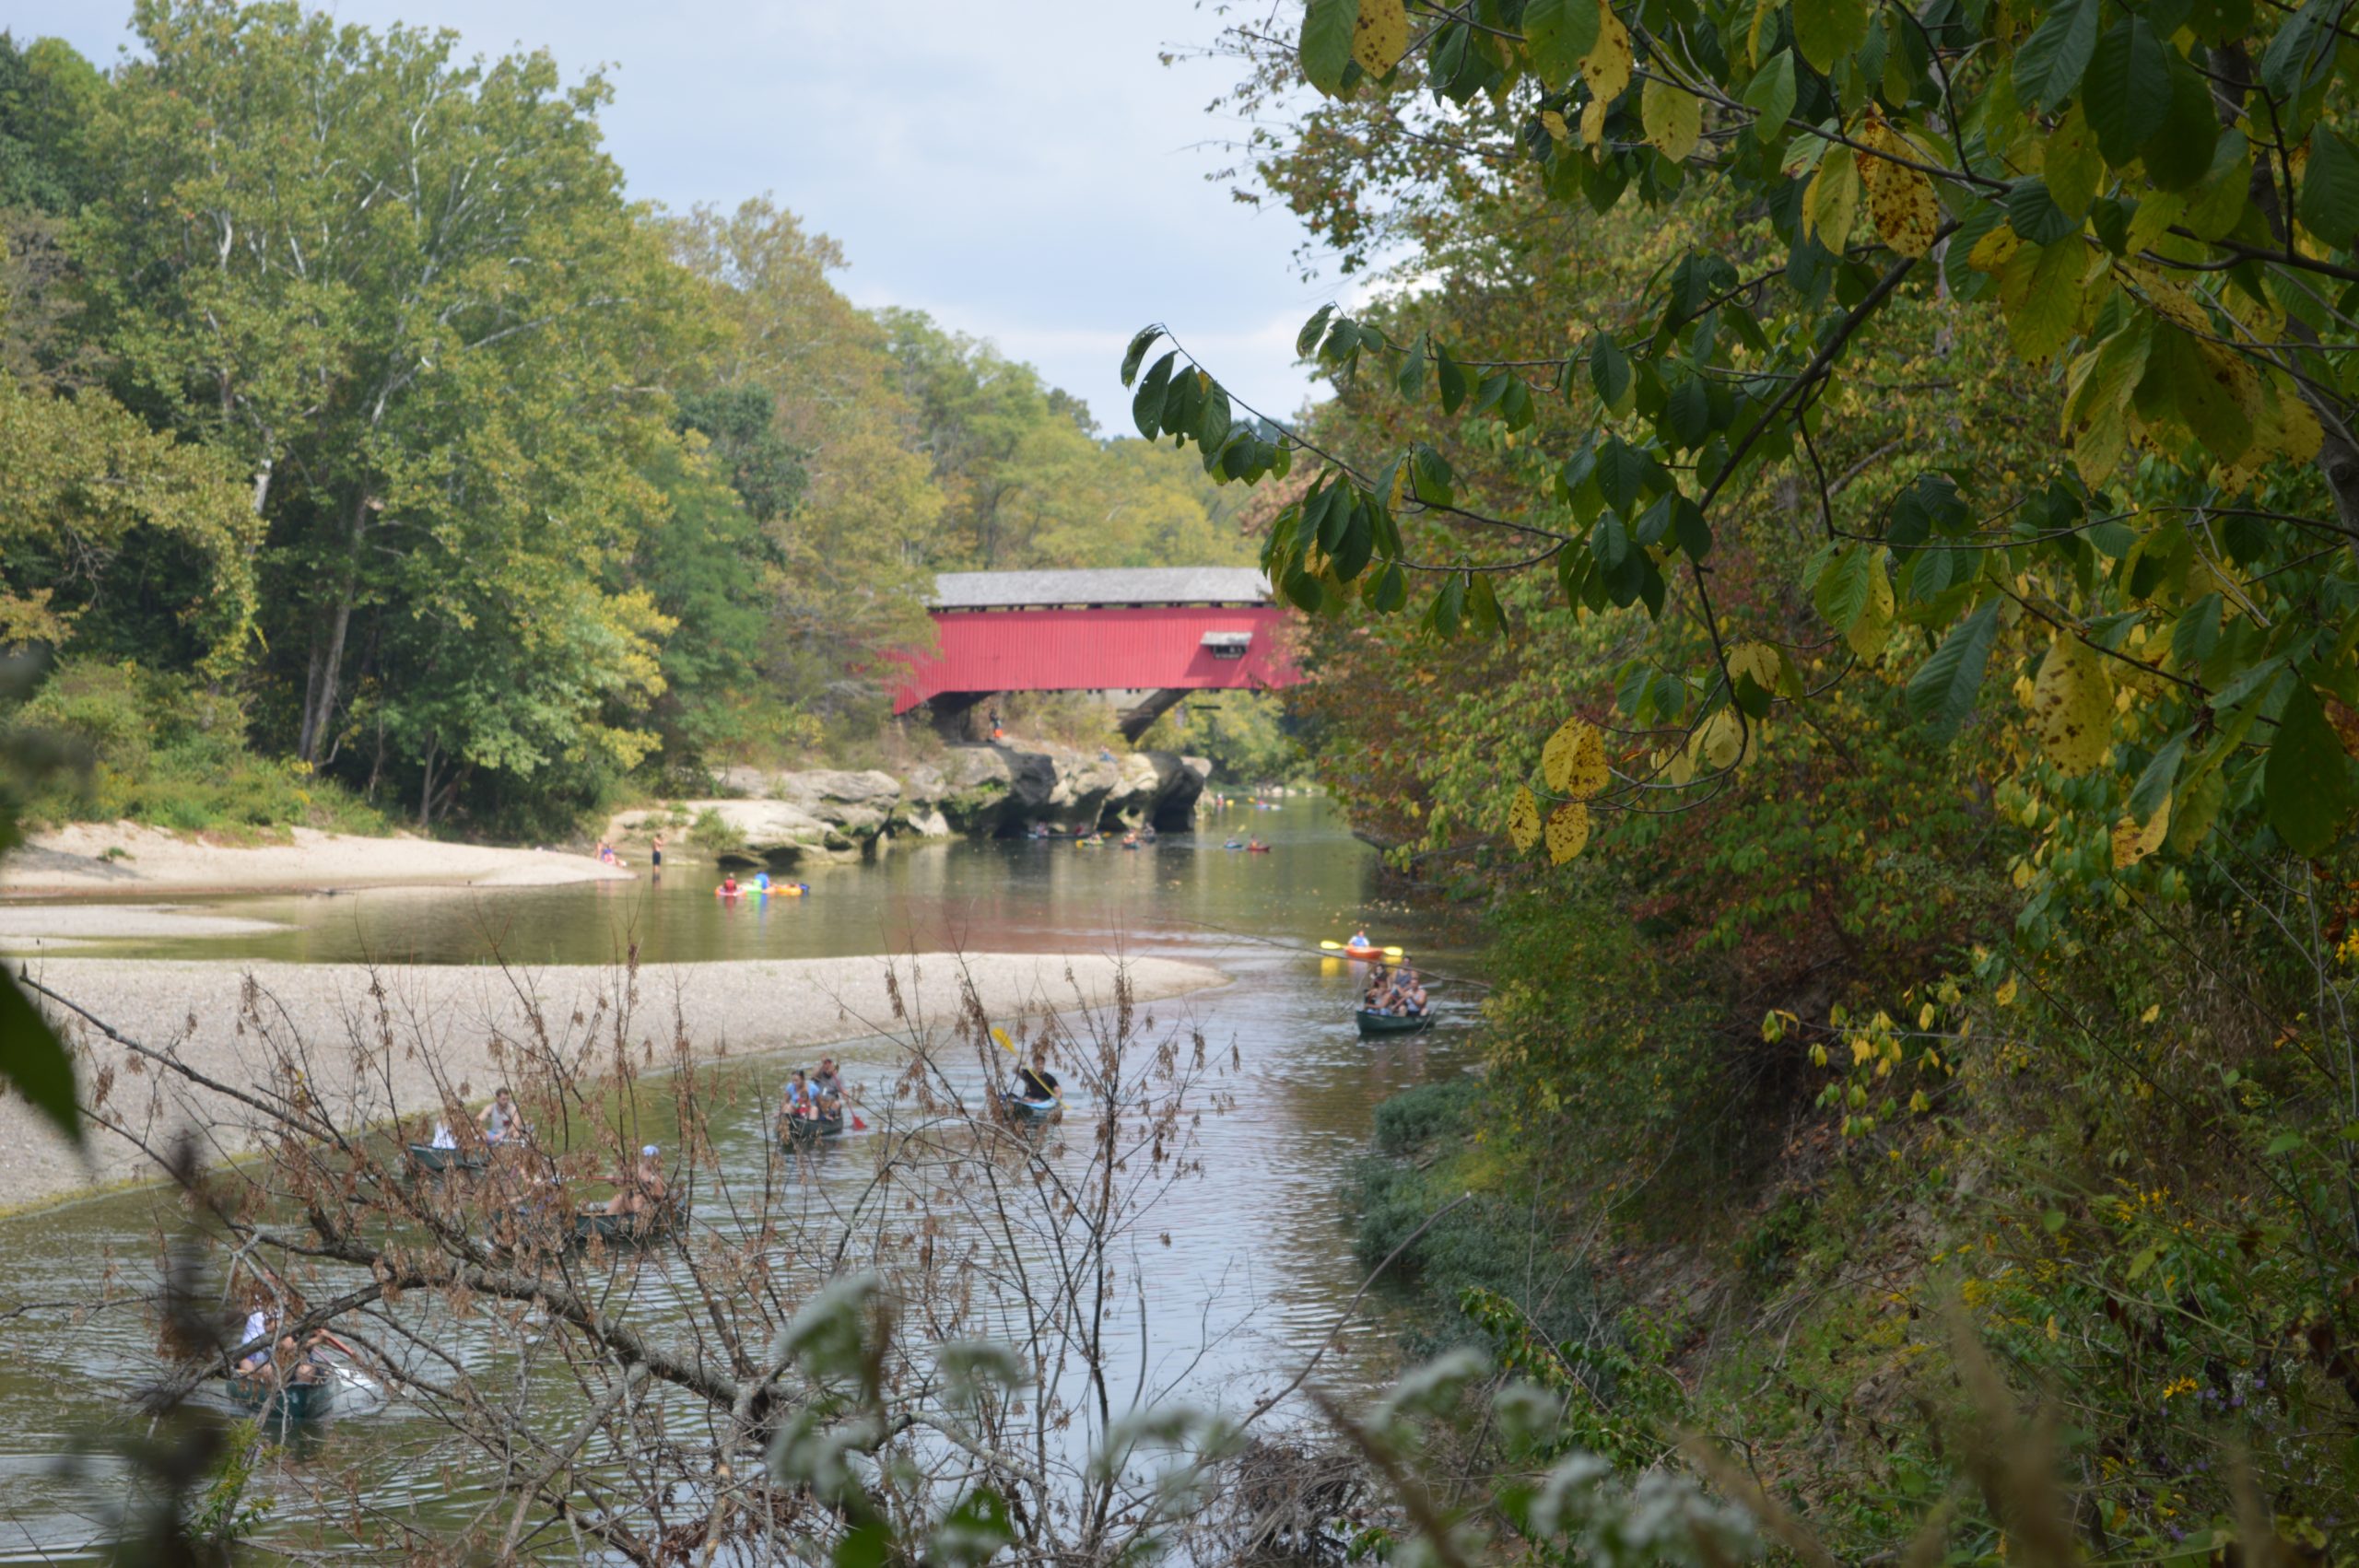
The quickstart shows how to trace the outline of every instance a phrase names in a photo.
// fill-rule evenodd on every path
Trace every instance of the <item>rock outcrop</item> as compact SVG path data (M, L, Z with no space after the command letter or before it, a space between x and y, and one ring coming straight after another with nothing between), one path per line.
M895 838L1012 836L1041 821L1069 831L1100 826L1185 829L1211 770L1207 760L1165 753L1110 754L1057 745L973 744L950 747L940 766L918 765L898 778L884 771L726 769L719 782L747 798L691 801L620 813L610 821L609 838L641 845L658 830L683 845L690 825L709 811L715 813L735 841L722 859L790 866L799 862L860 860L884 851Z

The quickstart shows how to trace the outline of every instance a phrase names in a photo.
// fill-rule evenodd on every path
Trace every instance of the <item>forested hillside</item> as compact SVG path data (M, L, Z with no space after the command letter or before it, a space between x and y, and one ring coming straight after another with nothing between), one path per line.
M1386 1109L1363 1184L1363 1251L1423 1288L1435 1329L1566 1398L1577 1434L1533 1449L1477 1405L1454 1440L1355 1437L1430 1472L1451 1508L1414 1519L1421 1552L1519 1551L1563 1528L1599 1562L1720 1559L1660 1514L1568 1515L1541 1474L1570 1444L1635 1470L1701 1469L1803 1561L2294 1561L2342 1556L2359 1515L2359 1199L2354 1197L2353 761L2359 685L2351 341L2359 211L2348 41L2333 7L1937 4L1309 0L1298 34L1227 33L1256 136L1235 180L1308 220L1323 252L1376 276L1373 304L1304 325L1335 393L1277 454L1230 439L1223 471L1258 484L1267 565L1309 620L1308 713L1320 772L1404 874L1484 908L1496 941L1481 1085L1417 1091ZM1130 353L1140 428L1192 446L1222 369L1168 350L1156 327Z
M138 53L103 76L60 42L0 39L0 642L53 658L19 723L87 742L97 768L40 809L201 827L367 815L497 834L553 833L631 780L690 779L714 763L784 760L882 723L890 654L929 636L919 601L935 569L1218 562L1251 558L1197 461L1101 433L1090 410L992 348L914 312L857 310L833 282L848 258L773 203L673 214L628 202L597 126L609 89L539 53L471 61L444 32L346 26L299 6L188 0L137 7Z

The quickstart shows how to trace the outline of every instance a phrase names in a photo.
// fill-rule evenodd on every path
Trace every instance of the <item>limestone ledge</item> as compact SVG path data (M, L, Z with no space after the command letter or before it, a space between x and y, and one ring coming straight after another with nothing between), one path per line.
M680 802L671 810L650 808L623 812L611 819L606 837L621 845L643 846L656 831L666 831L676 844L686 836L676 813L693 819L710 809L736 833L741 847L722 860L778 866L872 859L900 839L1015 836L1041 822L1068 831L1084 828L1186 827L1211 770L1208 760L1156 751L1113 755L1057 745L979 744L952 747L940 765L912 767L900 777L882 771L726 769L718 779L729 797Z

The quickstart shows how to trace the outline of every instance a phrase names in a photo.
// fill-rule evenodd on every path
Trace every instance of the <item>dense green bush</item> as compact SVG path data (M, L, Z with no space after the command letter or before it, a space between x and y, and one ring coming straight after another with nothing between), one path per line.
M265 759L248 748L243 713L234 701L189 678L145 670L135 664L71 661L62 664L5 723L14 731L39 731L65 740L87 758L85 769L53 778L28 802L29 821L127 820L180 831L247 833L301 825L353 832L382 832L383 819L340 785L292 761Z

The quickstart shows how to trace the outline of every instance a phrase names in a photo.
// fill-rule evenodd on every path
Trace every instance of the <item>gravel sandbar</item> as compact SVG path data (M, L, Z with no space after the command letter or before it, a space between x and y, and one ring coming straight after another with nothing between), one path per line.
M0 865L0 894L14 897L65 894L178 895L220 892L302 892L400 885L534 886L631 877L634 872L575 853L451 843L396 835L385 837L342 835L296 827L288 842L245 846L221 845L129 823L79 824L33 836Z
M68 958L33 964L29 975L143 1046L176 1051L181 1060L235 1089L264 1085L273 1054L299 1039L308 1047L308 1086L343 1124L428 1110L442 1104L441 1083L470 1103L485 1099L503 1074L498 1059L528 1036L529 998L537 1001L549 1032L588 1060L611 1059L621 975L612 967L367 966L361 965ZM646 965L639 971L627 1040L663 1061L677 1026L700 1056L748 1054L907 1031L894 1024L888 976L912 1017L945 1025L957 1017L961 979L969 980L995 1020L1109 1001L1119 974L1143 1002L1226 983L1219 970L1178 960L1101 955L968 953ZM61 1020L77 1053L84 1094L109 1073L108 1112L134 1123L161 1149L175 1128L193 1126L213 1161L249 1151L248 1113L225 1097L186 1088L151 1066L131 1069L125 1050L70 1013ZM150 1157L115 1134L97 1129L79 1156L20 1099L0 1097L0 1211L156 1176ZM400 1045L390 1052L367 1048L377 1031L372 987L381 987ZM874 1084L898 1065L879 1050L873 1063L844 1052L848 1078Z

